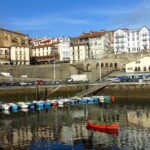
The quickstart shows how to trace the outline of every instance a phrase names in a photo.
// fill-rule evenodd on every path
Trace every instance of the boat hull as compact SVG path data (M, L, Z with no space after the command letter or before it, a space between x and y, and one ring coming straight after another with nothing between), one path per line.
M97 121L98 122L88 121L87 125L87 129L90 130L102 132L109 134L117 135L118 136L119 132L118 134L119 124L117 123L102 123L101 121L101 123Z

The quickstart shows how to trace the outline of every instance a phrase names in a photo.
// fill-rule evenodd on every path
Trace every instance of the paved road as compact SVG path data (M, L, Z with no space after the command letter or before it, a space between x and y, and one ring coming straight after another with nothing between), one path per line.
M150 82L140 82L142 83L138 82L121 82L117 83L107 82L100 82L102 83L96 82L98 83L88 83L88 84L89 85L94 86L101 84L103 84L107 83L109 85L142 85L145 84L143 85L148 84L149 86ZM29 88L36 88L37 86L37 85L30 85L26 86L0 86L0 89L14 89ZM71 86L69 87L74 86L80 86L81 84L59 84L57 85L38 85L40 87L44 88L49 87L58 87L59 86L60 87ZM87 85L87 84L85 84L82 85L85 85Z

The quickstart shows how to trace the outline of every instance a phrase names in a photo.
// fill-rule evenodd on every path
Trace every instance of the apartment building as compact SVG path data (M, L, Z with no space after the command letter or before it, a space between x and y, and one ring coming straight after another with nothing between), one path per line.
M130 29L132 30L126 29L119 29L114 32L114 53L124 53L122 52L129 53L133 53L140 52L144 50L149 50L150 48L150 32L148 28L147 27L143 27L139 29Z
M69 61L70 59L70 38L64 37L63 37L59 39L58 52L60 56L60 61Z
M13 65L29 65L30 63L30 57L29 50L30 52L29 47L21 47L17 46L16 48L16 46L12 46L11 48L10 46L10 64Z
M31 55L31 64L47 63L48 63L55 60L55 61L58 60L59 60L58 48L59 42L54 43L49 44L34 46L32 47L30 55Z
M31 62L32 64L43 63L48 63L55 60L56 61L69 61L70 59L70 38L66 37L59 37L55 38L47 38L33 39L29 42L32 44L31 55Z
M22 33L9 30L0 28L0 58L0 62L1 64L22 65L28 65L30 64L29 53L29 39L28 35Z
M75 62L79 62L84 61L89 58L90 53L89 50L89 43L87 42L83 42L81 43L71 43L70 46L70 62L71 64Z
M110 50L110 33L108 31L102 30L103 31L93 32L85 33L83 34L78 37L80 43L81 42L88 42L89 44L90 53L89 58L96 59L97 59L101 58L103 54Z
M22 47L20 46L27 47L29 46L29 39L28 35L20 33L20 32L11 31L9 30L0 28L0 47L6 47L17 46Z

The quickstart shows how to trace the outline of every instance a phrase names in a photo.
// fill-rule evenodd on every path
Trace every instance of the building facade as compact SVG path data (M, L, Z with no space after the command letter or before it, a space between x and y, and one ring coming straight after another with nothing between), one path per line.
M80 43L74 43L70 44L70 62L71 64L76 62L80 62L84 61L89 58L90 53L89 50L89 44L86 42L82 43L84 42Z
M58 42L49 44L34 46L32 47L30 55L31 59L31 64L35 64L46 63L50 63L48 62L59 60L58 47L59 43Z
M125 69L126 73L132 73L130 74L139 73L150 73L150 56L145 56L147 57L144 57L132 62L125 65Z
M58 51L58 52L60 56L60 61L70 61L70 38L62 38L59 40Z
M103 30L98 32L93 32L85 33L79 36L79 42L88 42L89 44L90 53L89 58L96 59L98 59L102 57L104 53L106 53L109 49L110 51L110 33L107 31Z
M119 29L114 32L114 53L124 53L122 52L129 53L133 53L140 52L144 50L149 50L150 48L150 32L148 28L144 27L141 28L136 30L137 29L128 30L130 29Z
M16 32L5 29L1 29L0 27L0 47L6 47L17 46L22 47L20 46L26 47L24 46L28 47L29 45L29 39L28 35L23 34L19 32Z
M64 37L60 37L56 38L52 38L42 39L41 41L36 39L32 41L31 58L31 62L32 64L41 63L48 63L52 61L69 61L70 59L70 38Z
M13 46L11 47L10 48L10 64L13 65L29 65L30 63L30 55L29 50L30 52L29 47L19 47Z

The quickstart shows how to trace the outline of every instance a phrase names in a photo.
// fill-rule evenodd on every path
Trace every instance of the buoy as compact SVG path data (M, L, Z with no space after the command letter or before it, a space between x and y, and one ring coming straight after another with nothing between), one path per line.
M115 96L111 96L111 101L114 102L115 102Z

